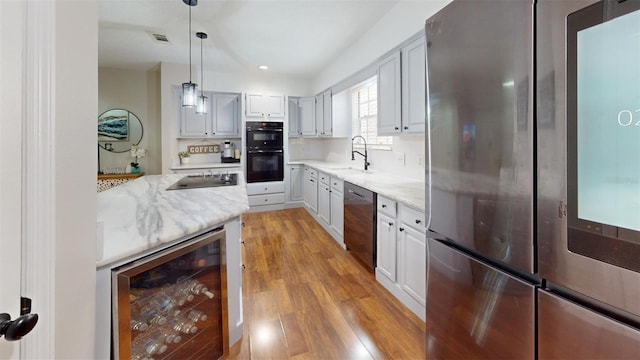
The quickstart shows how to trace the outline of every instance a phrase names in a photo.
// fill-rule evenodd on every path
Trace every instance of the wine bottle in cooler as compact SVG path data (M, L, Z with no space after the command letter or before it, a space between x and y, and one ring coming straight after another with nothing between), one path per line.
M131 316L133 321L139 323L138 327L142 326L141 323L145 323L149 326L154 325L162 325L166 323L167 319L166 315L162 312L157 303L151 298L143 298L131 303Z
M161 354L165 352L168 347L163 338L158 336L154 331L152 331L137 336L132 343L132 354L146 354L150 355Z
M133 318L130 322L131 326L131 330L138 331L142 332L148 330L149 327L147 323L146 322L134 319Z
M204 321L207 319L207 315L203 312L198 310L193 309L191 310L190 310L186 317L194 322Z
M185 317L178 317L171 320L169 324L174 330L185 334L193 334L197 332L198 328L193 321Z
M194 295L187 289L183 286L180 286L176 284L166 285L162 290L162 292L171 297L172 297L178 306L184 306L188 302L193 301Z
M176 331L169 326L161 326L163 327L158 327L151 330L149 336L154 338L169 345L173 344L178 343L182 340L182 336Z
M214 298L214 294L208 290L206 286L197 280L193 279L186 278L182 278L178 280L177 284L182 285L191 293L195 295L203 294L210 298Z
M131 360L154 360L154 359L146 354L141 353L137 353L132 355Z

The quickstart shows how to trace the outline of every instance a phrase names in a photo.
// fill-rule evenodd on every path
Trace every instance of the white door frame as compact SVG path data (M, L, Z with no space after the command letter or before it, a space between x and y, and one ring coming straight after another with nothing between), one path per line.
M33 312L39 313L40 321L30 335L21 340L21 359L45 358L55 354L55 283L55 170L55 40L55 1L28 0L26 4L25 39L25 70L23 76L25 80L23 136L23 200L22 295L33 299Z
M0 152L0 168L3 174L0 182L2 201L1 216L3 253L8 248L13 260L0 262L0 271L3 275L2 284L10 283L10 289L7 296L14 297L16 306L1 311L10 311L13 319L19 315L19 297L24 296L33 299L33 312L38 313L41 318L35 329L18 343L0 345L0 358L6 356L11 359L48 358L54 354L55 326L55 295L53 285L55 281L55 175L54 171L55 149L54 127L55 81L55 22L55 1L28 1L0 2L0 28L2 32L0 47L2 51L0 79L0 113L2 117ZM13 268L17 262L19 268Z
M4 54L19 54L23 53L22 24L24 6L19 2L0 2L0 61L0 168L1 172L0 177L0 249L2 256L0 263L0 313L9 313L13 319L19 314L21 251L21 175L22 171L21 150L22 129L21 125L22 109L22 80L23 64L21 56L8 56ZM20 354L19 343L8 343L4 338L0 340L0 359L18 360Z

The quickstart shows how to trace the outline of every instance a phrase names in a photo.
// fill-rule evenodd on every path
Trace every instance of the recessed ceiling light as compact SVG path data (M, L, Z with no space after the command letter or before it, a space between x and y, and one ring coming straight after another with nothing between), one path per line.
M258 68L262 70L267 70L268 68L268 66L264 65L259 65Z

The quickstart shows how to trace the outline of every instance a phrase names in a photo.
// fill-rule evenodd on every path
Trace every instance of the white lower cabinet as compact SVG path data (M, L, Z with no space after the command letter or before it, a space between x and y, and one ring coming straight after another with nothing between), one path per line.
M398 283L403 290L424 306L426 303L426 234L417 230L404 223L400 223L398 230L399 234L398 239L398 257L400 261L398 263Z
M302 201L304 193L303 189L304 179L304 167L301 165L291 165L289 169L289 184L288 201L293 202Z
M424 227L424 212L412 208L379 195L378 199L377 228L377 260L375 273L376 280L380 283L414 313L423 320L425 319L426 293L426 231Z
M377 224L377 252L376 273L380 273L388 278L392 281L396 281L396 247L397 243L396 236L396 219L382 213L378 213Z
M317 171L308 167L304 167L304 203L306 208L311 212L317 214L318 208L318 186Z
M337 190L333 185L335 180L332 180L331 197L331 212L330 219L331 217L330 225L331 227L341 239L343 239L344 233L344 207L343 209L344 200L342 191ZM341 185L343 180L338 180Z
M267 182L251 183L247 184L247 192L249 204L251 207L268 205L283 204L285 201L285 188L284 181L277 182Z
M318 216L326 225L330 224L331 218L331 194L329 186L321 182L318 186Z
M304 172L304 203L306 208L319 224L337 241L340 246L344 247L344 215L343 180L318 171L305 165Z

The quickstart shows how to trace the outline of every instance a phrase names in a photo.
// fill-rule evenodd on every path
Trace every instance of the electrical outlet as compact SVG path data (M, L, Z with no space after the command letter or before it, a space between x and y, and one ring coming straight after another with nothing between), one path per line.
M418 154L417 159L417 165L421 167L424 167L425 163L424 162L424 155L420 154Z
M398 165L400 165L404 166L405 164L405 153L401 152L396 152L396 161Z

